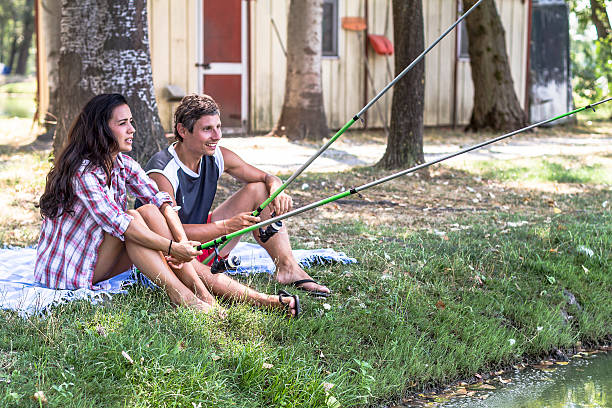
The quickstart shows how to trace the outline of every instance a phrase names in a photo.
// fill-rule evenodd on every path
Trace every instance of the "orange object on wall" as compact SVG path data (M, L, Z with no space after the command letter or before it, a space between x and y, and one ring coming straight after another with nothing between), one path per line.
M390 40L383 35L368 34L368 39L372 47L377 54L382 55L393 55L394 50L393 45Z
M366 29L367 25L365 19L362 17L342 17L342 28L346 30L353 31L362 31Z

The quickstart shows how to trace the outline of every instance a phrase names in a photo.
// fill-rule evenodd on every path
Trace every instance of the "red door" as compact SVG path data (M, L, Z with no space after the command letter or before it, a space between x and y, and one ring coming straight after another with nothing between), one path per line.
M245 49L243 30L243 5L241 0L204 0L203 15L203 92L213 97L220 106L222 123L224 128L242 128L243 124L246 119L246 98L243 80L246 73Z

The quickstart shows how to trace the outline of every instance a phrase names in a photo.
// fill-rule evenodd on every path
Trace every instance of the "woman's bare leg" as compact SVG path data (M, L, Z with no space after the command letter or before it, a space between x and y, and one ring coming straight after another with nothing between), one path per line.
M209 304L213 305L217 302L214 297L199 278L192 264L193 261L188 263L184 263L182 268L176 269L170 266L172 270L181 281L181 282L195 293L197 297ZM138 208L136 211L141 215L148 228L154 232L169 239L174 239L163 215L155 205L148 204Z
M280 302L278 296L264 294L242 284L228 276L222 273L218 274L212 274L209 267L196 260L194 260L189 263L184 264L183 269L186 267L193 268L198 277L213 294L220 297L234 301L244 301L259 306L284 308L288 303L289 309L293 311L295 304L294 299L290 298L285 298L283 303ZM141 214L152 231L169 239L172 239L172 234L162 214L153 206L141 211Z
M210 310L212 306L198 299L176 276L170 269L160 252L141 246L133 242L124 242L105 232L103 241L98 250L98 261L94 269L93 283L96 283L114 276L128 269L131 264L135 265L157 285L163 288L173 303L190 307L204 311ZM144 226L144 219L135 211L128 211L134 218L133 222L141 222Z

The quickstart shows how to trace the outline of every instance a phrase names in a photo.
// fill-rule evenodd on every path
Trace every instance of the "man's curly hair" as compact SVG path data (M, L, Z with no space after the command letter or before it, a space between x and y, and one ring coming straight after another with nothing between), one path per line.
M193 132L194 124L202 117L208 115L220 115L219 107L212 97L204 94L191 94L182 98L181 102L176 109L174 115L174 134L176 141L183 141L183 139L180 135L177 127L180 122L189 132Z

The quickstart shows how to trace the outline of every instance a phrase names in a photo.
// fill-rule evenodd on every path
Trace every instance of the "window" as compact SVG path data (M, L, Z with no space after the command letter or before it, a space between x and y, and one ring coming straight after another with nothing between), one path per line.
M338 56L338 0L324 0L323 5L322 34L322 56Z
M458 59L469 60L470 56L469 55L469 40L467 31L467 27L464 20L459 24L459 31L458 29L459 36L459 40Z
M465 24L465 20L461 21L457 30L458 36L458 41L457 58L460 60L469 60L469 43L466 22ZM463 15L463 4L459 0L458 4L458 15Z

